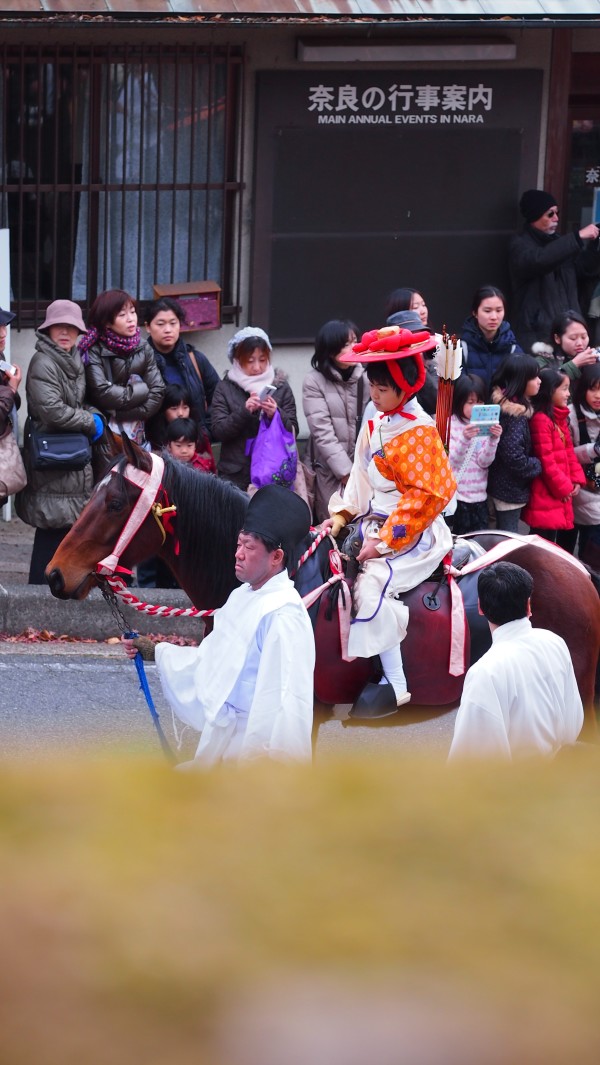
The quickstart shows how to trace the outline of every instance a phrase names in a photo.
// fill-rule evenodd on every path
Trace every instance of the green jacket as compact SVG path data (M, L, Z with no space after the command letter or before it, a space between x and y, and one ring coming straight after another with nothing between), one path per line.
M541 369L551 368L559 370L568 376L572 382L581 377L581 370L570 360L566 361L561 357L556 355L550 345L539 342L532 346L532 353Z
M86 383L84 369L77 346L65 351L52 342L46 334L38 331L35 351L27 373L26 390L29 416L35 426L54 431L71 431L83 433L91 438L95 432L93 413L84 403ZM16 511L22 520L37 528L63 528L73 525L91 494L93 481L91 464L80 471L37 471L32 469L28 447L25 439L24 459L29 483L17 496L15 502Z

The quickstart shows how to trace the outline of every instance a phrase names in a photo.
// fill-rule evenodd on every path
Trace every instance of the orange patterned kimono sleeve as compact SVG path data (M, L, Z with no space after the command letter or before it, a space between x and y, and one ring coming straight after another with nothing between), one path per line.
M389 479L393 479L400 493L398 505L380 529L380 538L393 550L400 550L409 544L432 523L448 504L456 489L456 483L439 434L434 426L419 426L405 430L385 445L385 458L375 454L374 460L381 474Z

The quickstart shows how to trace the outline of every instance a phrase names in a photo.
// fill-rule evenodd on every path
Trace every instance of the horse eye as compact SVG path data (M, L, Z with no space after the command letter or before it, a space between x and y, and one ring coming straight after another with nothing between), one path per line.
M108 512L114 512L119 513L123 508L123 502L119 499L113 499L108 502L107 507Z

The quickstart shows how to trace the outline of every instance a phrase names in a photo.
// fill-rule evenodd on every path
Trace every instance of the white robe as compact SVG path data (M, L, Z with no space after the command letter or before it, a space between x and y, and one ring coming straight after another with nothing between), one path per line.
M402 593L415 587L430 576L452 547L451 532L440 513L410 544L399 551L382 548L380 558L370 559L362 565L353 593L355 614L350 627L348 651L352 657L371 657L399 645L406 635L410 611L402 600ZM361 532L364 539L375 538L379 544L379 525L397 509L400 494L397 485L380 472L373 458L375 450L400 434L418 426L430 426L434 423L414 398L405 405L405 410L415 418L408 422L400 414L389 416L376 412L372 434L367 424L362 429L357 442L352 471L342 494L334 493L329 505L331 515L342 512L361 518Z
M311 736L313 713L314 636L306 608L285 571L276 575L256 591L246 584L233 591L224 607L216 612L213 632L206 637L198 648L183 648L163 643L156 647L156 662L165 695L177 716L202 734L196 754L198 763L209 765L224 759L247 759L265 755L273 758L303 760L311 758Z
M533 627L527 617L498 626L492 633L492 647L468 671L458 712L449 759L465 756L495 756L509 759L533 754L552 755L562 746L576 741L583 724L583 709L568 648L563 639L550 631Z

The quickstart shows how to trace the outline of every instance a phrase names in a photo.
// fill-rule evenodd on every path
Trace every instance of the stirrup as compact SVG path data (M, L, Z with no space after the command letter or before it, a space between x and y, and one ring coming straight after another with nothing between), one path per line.
M398 699L392 685L388 683L383 685L369 682L365 686L350 711L349 717L356 720L373 720L390 716L396 713L400 705L404 705L410 701L411 696L409 692L403 693Z

